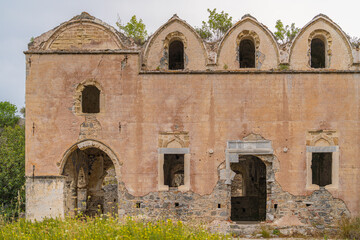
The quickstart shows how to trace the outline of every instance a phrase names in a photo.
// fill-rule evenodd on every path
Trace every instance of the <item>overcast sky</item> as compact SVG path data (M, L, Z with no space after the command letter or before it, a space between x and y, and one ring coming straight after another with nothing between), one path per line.
M142 18L150 35L163 24L175 13L181 18L187 21L191 26L200 26L202 21L208 18L207 8L215 8L219 11L223 10L233 17L234 22L238 20L245 14L249 13L259 21L267 26L273 31L277 19L281 19L286 24L295 23L297 27L302 27L319 13L325 14L338 24L348 35L360 37L360 0L250 0L179 0L175 1L169 0L60 0L56 1L48 0L0 0L0 101L9 101L17 105L19 109L25 105L25 59L23 51L27 49L27 44L31 37L35 37L57 26L61 23L85 11L115 27L115 23L119 15L123 23L128 22L132 15Z

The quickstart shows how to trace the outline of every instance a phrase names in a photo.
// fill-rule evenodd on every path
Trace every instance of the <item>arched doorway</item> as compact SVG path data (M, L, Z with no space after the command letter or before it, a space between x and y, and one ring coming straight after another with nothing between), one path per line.
M116 175L116 168L113 161L103 146L96 142L89 141L85 141L73 146L65 155L63 160L62 175L66 177L65 182L65 214L69 215L73 215L78 213L82 213L86 215L93 216L97 214L108 214L106 213L116 214L118 205L118 187Z
M239 155L239 162L235 163L231 163L230 168L236 173L231 185L231 220L236 221L262 221L266 219L266 200L267 196L266 187L266 166L260 158L253 156L243 156Z

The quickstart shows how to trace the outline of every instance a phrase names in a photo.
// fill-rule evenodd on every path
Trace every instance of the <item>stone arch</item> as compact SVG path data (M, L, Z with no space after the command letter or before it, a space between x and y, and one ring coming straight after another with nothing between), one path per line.
M87 113L83 113L82 108L82 93L85 87L88 86L95 86L100 92L100 111L99 113L103 113L105 110L105 100L104 91L100 83L98 82L94 79L86 79L77 85L75 89L75 93L73 97L74 100L73 111L75 114L80 115L89 114ZM94 113L97 114L99 114L98 113Z
M350 42L347 36L339 26L328 17L322 14L316 16L299 31L291 43L289 51L289 62L290 66L293 58L294 49L298 42L308 31L308 29L313 28L318 22L323 22L335 31L340 37L344 43L348 52L348 55L350 59L350 65L354 64L353 63L352 47ZM329 57L333 55L333 51L332 51L331 47L334 41L333 40L334 36L332 36L326 29L319 28L312 31L307 38L307 45L311 44L311 40L317 36L322 36L323 39L326 39L328 47L327 52ZM309 57L309 47L307 54ZM329 67L331 65L331 61L328 64ZM308 67L310 65L308 61Z
M258 35L255 31L249 30L243 30L243 31L239 33L236 39L236 45L238 46L240 44L241 40L249 38L253 40L255 47L256 50L259 49L260 43L260 39Z
M169 46L171 42L177 40L182 42L184 46L184 49L188 48L187 47L187 40L183 33L182 33L178 31L175 31L170 33L166 36L164 41L163 44L165 50L168 50Z
M87 215L92 216L101 213L109 213L117 215L118 203L119 196L118 189L120 170L120 165L116 156L110 148L98 141L89 139L77 143L70 147L65 153L60 163L60 174L65 177L64 196L64 200L65 214L72 215L81 212Z
M257 67L258 69L262 65L260 60L265 60L265 55L261 56L260 47L260 32L262 32L269 40L274 49L276 61L275 68L279 64L280 58L280 53L278 45L272 33L263 25L255 18L250 15L245 15L242 19L233 25L227 32L220 41L217 53L217 57L216 64L220 64L219 60L225 57L222 56L226 42L232 39L233 34L235 34L237 30L243 28L240 33L236 35L235 39L236 45L236 49L233 50L235 56L235 51L238 50L238 46L240 42L243 37L250 37L254 39L254 43L256 51L256 55L258 59L257 62L260 62ZM250 23L254 28L258 29L259 33L254 29L249 29L251 28L242 26L247 24L245 23ZM262 45L264 42L262 39ZM235 60L239 60L236 57Z
M102 49L124 49L125 45L124 44L118 35L118 33L114 28L98 19L84 12L77 17L75 17L69 21L62 24L56 28L56 29L46 41L42 48L44 50L58 50L89 49L99 50ZM78 31L77 27L80 27L81 31ZM73 41L69 41L70 38ZM78 45L74 45L75 42Z
M201 53L197 53L199 58L200 57L204 59L203 69L208 62L207 56L208 56L206 48L204 42L194 28L187 23L176 15L171 18L163 25L151 36L146 45L144 51L142 61L142 65L145 70L167 70L166 66L167 60L167 50L172 40L177 39L183 42L184 46L185 64L185 69L190 68L194 69L190 63L194 64L198 64L199 61L192 61L191 55L198 51L192 51L191 48L197 46L201 49ZM180 25L190 32L190 34L188 34L177 27L176 31L172 30L171 24L178 24ZM156 58L157 66L152 66L156 63L150 63L150 60L155 61L154 58ZM191 42L190 38L194 38L196 42ZM160 54L161 56L155 55L153 54ZM163 36L164 32L165 32L166 36ZM171 31L168 34L167 31Z
M85 139L80 141L79 141L66 150L61 159L57 164L59 168L59 172L60 176L63 173L64 167L68 158L72 152L73 152L77 149L84 150L82 149L92 148L96 148L103 151L104 152L108 155L114 165L116 173L117 177L118 175L118 180L120 180L121 172L121 168L122 164L119 160L119 159L116 155L112 149L105 144L97 140L91 139Z

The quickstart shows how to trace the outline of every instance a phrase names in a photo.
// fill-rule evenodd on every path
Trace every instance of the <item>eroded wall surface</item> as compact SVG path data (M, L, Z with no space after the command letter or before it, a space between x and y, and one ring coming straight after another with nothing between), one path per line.
M62 177L27 177L26 180L26 218L29 220L42 220L47 217L48 218L64 218L64 189L65 179Z
M72 151L92 147L98 148L108 155L114 165L118 186L108 186L103 192L109 192L104 201L118 201L119 207L103 206L121 214L158 216L165 209L165 215L181 218L230 219L231 182L220 177L220 170L225 170L227 143L231 140L242 140L247 136L254 134L272 142L271 156L256 156L267 161L267 179L266 220L273 220L295 212L302 223L317 224L329 224L343 215L356 215L360 213L359 178L360 174L359 151L359 90L360 76L348 44L339 28L321 16L317 18L299 34L287 51L278 52L278 47L270 32L251 17L244 18L229 31L226 37L211 49L201 41L195 31L176 16L169 20L141 50L113 30L84 14L70 24L64 23L59 29L48 32L36 39L26 54L27 75L26 86L26 163L27 189L27 216L31 219L40 219L46 216L64 215L64 168ZM319 188L311 185L310 155L320 149L334 150L333 185L329 187ZM184 154L184 187L166 190L161 180L164 176L160 165L165 153ZM317 70L309 68L308 50L309 40L321 33L326 37L328 68ZM255 38L256 44L256 69L237 69L237 41L243 39ZM166 47L172 39L185 41L185 70L169 71L166 67ZM88 85L96 86L100 91L100 113L83 113L81 107L81 92ZM164 137L177 140L163 146ZM318 132L325 140L312 139ZM86 21L80 28L77 21ZM279 63L287 67L281 71ZM74 45L75 40L81 43Z
M26 171L27 176L31 176L34 172L36 176L59 175L62 157L67 149L81 138L88 131L81 128L86 116L74 114L74 97L77 85L86 79L95 79L102 87L104 96L103 111L95 116L99 126L95 138L110 147L118 157L122 165L120 178L124 183L129 192L135 195L144 195L157 190L158 137L161 131L188 131L190 138L191 166L191 190L200 194L210 194L218 179L217 166L225 160L224 149L228 140L240 139L252 132L259 134L273 143L274 153L279 160L280 170L275 177L283 189L293 194L311 194L305 190L306 180L305 153L307 131L311 129L336 129L339 135L340 159L340 187L332 191L333 195L344 200L352 212L357 213L359 209L356 183L359 170L357 159L358 89L359 76L355 74L201 74L194 75L182 74L137 74L138 55L128 55L127 64L122 69L121 62L126 56L109 54L68 55L31 55L31 66L27 83L27 111L26 134L27 138ZM290 150L286 153L282 150L286 147ZM209 149L213 149L214 153L209 155Z

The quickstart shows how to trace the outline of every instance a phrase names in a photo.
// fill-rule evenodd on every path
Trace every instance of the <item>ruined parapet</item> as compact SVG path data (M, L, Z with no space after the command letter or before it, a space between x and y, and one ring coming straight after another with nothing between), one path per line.
M104 50L118 50L122 49L133 50L137 50L141 48L130 38L121 33L111 26L85 12L84 12L74 17L68 21L61 24L55 28L33 39L33 41L28 46L30 51L65 51Z

